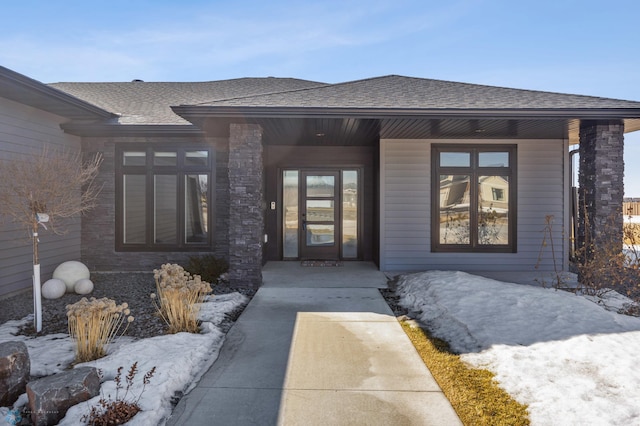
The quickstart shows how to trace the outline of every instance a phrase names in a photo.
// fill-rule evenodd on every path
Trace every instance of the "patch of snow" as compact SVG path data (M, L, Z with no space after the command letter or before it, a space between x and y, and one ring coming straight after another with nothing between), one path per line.
M640 318L626 316L604 309L603 304L615 305L629 300L621 296L611 297L606 302L557 290L501 282L460 272L432 271L403 277L397 285L402 305L417 313L418 319L428 325L435 335L449 342L452 349L460 353L463 360L473 366L491 370L502 387L518 401L528 405L533 425L571 424L592 425L640 424L640 371L637 367L637 355L640 350Z
M70 408L60 425L74 425L83 424L82 419L99 400L103 396L116 396L116 384L113 380L119 367L123 367L122 382L126 386L124 378L133 363L138 362L138 372L126 399L140 398L138 402L142 410L127 425L161 425L171 413L171 400L175 394L188 391L215 360L224 341L224 335L219 328L226 315L248 301L246 297L239 292L207 298L202 305L199 318L203 321L201 334L181 333L137 340L127 337L118 338L108 349L108 355L101 359L76 365L96 367L101 370L103 377L100 396ZM51 375L69 367L74 359L73 342L67 334L48 335L34 338L15 334L21 325L31 320L29 316L20 321L10 321L0 326L0 341L23 341L27 345L31 361L31 375ZM155 366L157 371L143 391L143 376ZM27 403L24 394L14 406L19 408ZM8 412L11 407L2 407L0 413ZM121 389L118 394L123 395L125 390Z
M624 215L624 222L627 223L640 223L640 216L636 215Z

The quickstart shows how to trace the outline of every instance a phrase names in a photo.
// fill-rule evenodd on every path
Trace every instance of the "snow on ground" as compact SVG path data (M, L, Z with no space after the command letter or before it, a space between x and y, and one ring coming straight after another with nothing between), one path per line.
M627 223L640 223L640 216L636 215L625 215L624 218L624 222Z
M432 271L406 276L400 280L397 291L401 296L401 304L417 313L419 319L428 325L435 335L449 342L453 350L462 354L462 359L473 366L493 371L499 384L518 401L528 405L532 425L640 425L640 369L638 365L640 350L640 318L626 316L605 309L602 301L552 289L501 282L460 272Z
M97 406L101 396L116 395L114 378L119 367L123 367L122 382L133 362L138 362L138 373L126 400L136 399L141 395L138 403L142 410L127 424L144 426L162 424L171 413L171 399L176 392L186 392L198 381L200 377L216 359L225 337L219 328L226 314L231 312L240 305L247 302L247 297L239 293L231 293L208 298L201 308L200 318L203 322L201 334L180 333L138 340L125 337L119 338L108 349L108 355L98 360L81 364L77 366L91 366L101 369L104 379L101 388L101 395L71 408L59 425L76 425L83 424L82 417L89 412L92 406ZM0 342L9 341L24 341L28 348L31 362L31 374L39 376L52 374L67 369L74 359L73 341L65 334L50 335L34 338L13 334L30 318L20 321L10 321L0 326ZM156 372L142 393L144 374L155 366ZM8 424L3 414L0 418L0 426ZM26 404L26 399L23 395L18 402L18 406ZM1 407L0 413L5 414L12 407ZM124 395L124 390L120 390L120 396Z

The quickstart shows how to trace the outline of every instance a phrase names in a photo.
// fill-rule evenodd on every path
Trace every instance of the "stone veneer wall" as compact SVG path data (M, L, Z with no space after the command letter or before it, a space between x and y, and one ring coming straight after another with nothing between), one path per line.
M588 215L589 230L598 250L598 240L608 231L607 239L622 246L622 232L623 222L622 207L624 192L624 162L623 158L624 148L624 125L622 121L615 120L609 121L593 121L589 120L581 122L580 129L579 216ZM584 220L580 220L578 234L578 247L583 247L586 232Z
M102 188L96 208L82 217L82 261L93 271L152 271L164 263L174 263L185 264L189 256L201 254L213 254L218 257L228 260L229 201L227 164L228 160L228 140L224 138L182 137L84 137L83 142L83 150L87 156L99 152L103 154L103 163L96 181ZM179 146L188 143L202 143L215 147L216 154L215 177L216 181L215 196L215 214L214 241L211 250L204 252L116 252L115 247L115 146L119 143L159 143Z
M258 287L262 281L262 240L264 232L263 164L262 128L258 125L246 124L231 124L230 128L228 169L229 169L230 206L229 213L229 245L230 281L232 285Z

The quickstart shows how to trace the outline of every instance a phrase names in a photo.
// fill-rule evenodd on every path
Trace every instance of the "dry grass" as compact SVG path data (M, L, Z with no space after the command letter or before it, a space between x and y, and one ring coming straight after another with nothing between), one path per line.
M106 298L97 299L92 297L91 299L83 298L79 301L67 306L68 328L70 336L74 339L76 346L76 362L85 362L100 358L106 355L106 346L117 336L122 325L125 321L129 323L135 319L130 314L127 302L117 306L114 300Z
M177 264L163 264L160 270L154 270L157 294L151 295L160 315L169 326L168 333L184 332L195 333L199 332L198 314L205 296L212 291L210 284L204 281L197 275L193 276Z
M432 337L427 331L410 322L402 321L401 325L446 396L462 421L466 425L489 425L493 426L510 425L530 425L527 407L517 402L497 385L491 372L486 370L472 369L462 362L459 356L451 353L446 342Z
M636 245L640 244L640 223L627 223L629 222L623 224L623 232L624 244L631 245Z

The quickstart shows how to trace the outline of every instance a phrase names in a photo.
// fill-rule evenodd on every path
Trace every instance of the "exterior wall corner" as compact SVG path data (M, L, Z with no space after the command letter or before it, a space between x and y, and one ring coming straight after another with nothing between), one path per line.
M232 285L258 287L262 282L262 263L263 251L262 242L264 226L263 163L262 128L258 125L250 124L231 124L229 142L229 161L228 165L230 201L229 220L229 278Z
M593 244L592 248L598 251L600 244L619 244L622 248L622 229L623 223L622 206L624 194L624 162L623 158L624 148L624 123L620 120L587 120L580 123L579 215L581 218L578 229L578 248L583 247L587 244Z

